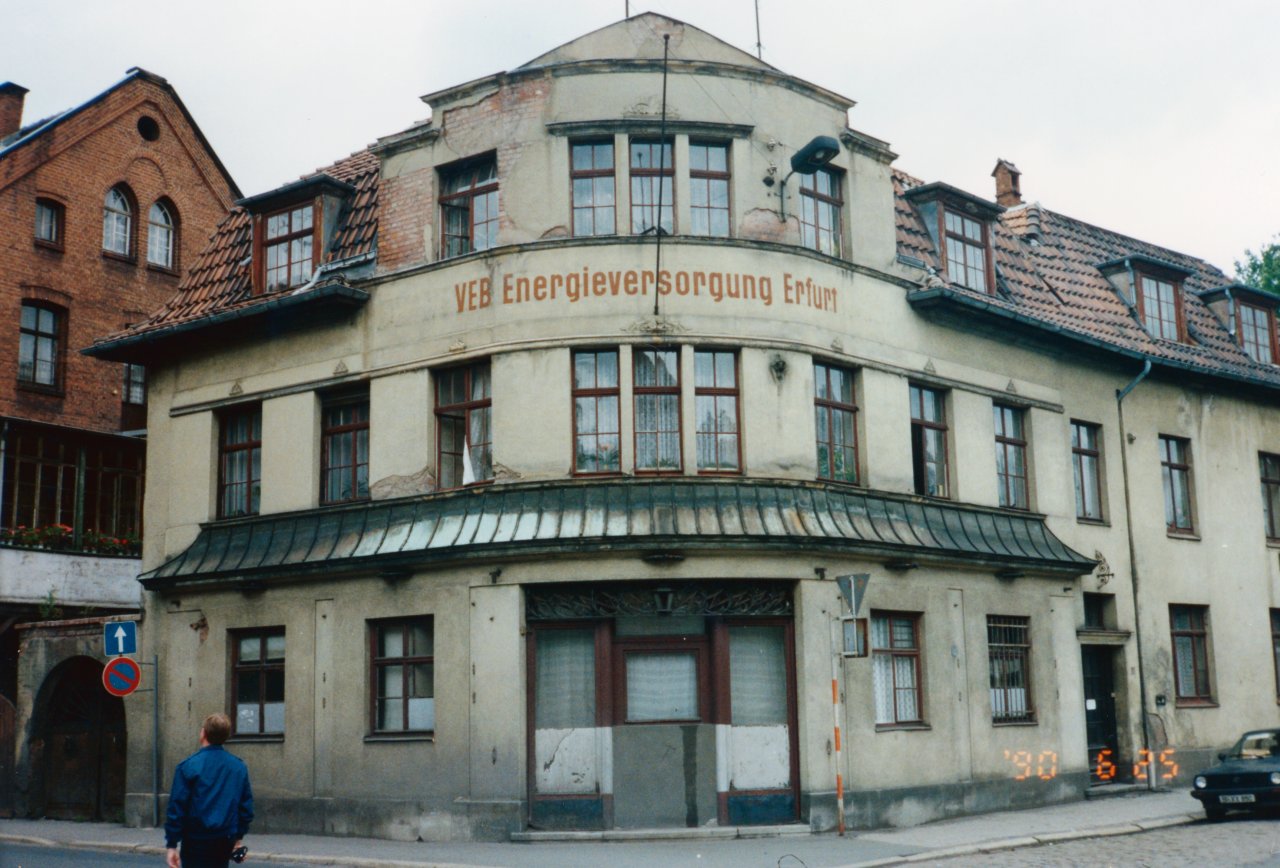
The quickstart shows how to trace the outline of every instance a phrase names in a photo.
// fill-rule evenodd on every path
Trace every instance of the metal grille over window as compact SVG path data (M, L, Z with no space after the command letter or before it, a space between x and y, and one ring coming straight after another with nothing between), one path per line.
M498 179L495 160L488 159L442 173L442 190L440 201L442 216L444 257L452 257L496 247L499 221Z
M258 735L283 734L285 725L285 635L282 630L277 632L240 634L235 638L232 680L232 690L236 705L235 731L237 735Z
M815 362L815 428L817 435L817 452L818 474L820 478L853 483L859 482L857 449L856 418L857 408L854 395L853 372L847 369Z
M373 665L375 685L373 729L377 732L432 732L435 728L434 683L434 634L432 617L421 617L377 623L373 628L374 652Z
M730 351L696 351L695 356L695 394L697 461L698 470L712 472L737 472L741 470L738 406L738 390L736 368L737 354Z
M620 437L618 352L612 350L575 352L573 356L574 444L574 471L579 474L616 473L621 470L619 445Z
M995 723L1026 722L1034 721L1034 708L1032 703L1030 679L1030 647L1029 618L1023 617L991 615L987 619L987 630L990 676L990 694L993 717Z
M308 205L268 216L266 220L266 237L265 254L267 292L301 285L310 279L313 263L313 207Z
M873 614L870 623L870 637L873 657L872 668L876 724L887 725L920 722L922 718L919 677L920 673L916 615Z
M637 349L633 355L635 416L636 470L647 472L678 472L681 468L679 353L674 349Z

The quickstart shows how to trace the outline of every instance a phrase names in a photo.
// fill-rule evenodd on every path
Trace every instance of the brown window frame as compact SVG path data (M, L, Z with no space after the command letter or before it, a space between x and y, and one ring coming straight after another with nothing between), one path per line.
M1280 702L1280 609L1272 608L1269 611L1275 680L1277 701Z
M317 197L294 202L256 216L254 223L255 276L256 292L260 294L286 291L303 285L314 276L322 258L321 241L321 228L323 224L322 200ZM310 267L306 277L296 283L292 280L291 274L295 264L292 252L293 242L309 237L311 241L310 256ZM286 255L284 270L289 282L276 286L269 285L268 251L278 247L283 248ZM268 233L271 220L284 215L289 222L288 231L281 235L269 238ZM311 226L293 230L293 213L307 209L311 210ZM298 263L304 261L300 256Z
M570 178L571 232L573 237L589 237L612 236L617 234L617 164L616 143L612 137L603 137L569 142L570 154ZM610 181L612 204L605 206L596 204L598 180L606 178ZM578 204L578 181L589 181L591 189L590 204ZM591 168L582 170L576 166L578 149L590 148ZM609 146L609 164L606 169L596 165L597 147ZM578 216L580 212L590 214L591 232L579 232ZM599 231L599 217L604 211L608 213L611 225L608 231Z
M357 502L369 499L368 484L368 440L370 428L370 403L367 394L336 397L323 401L321 417L321 450L320 505ZM330 490L329 480L330 472L337 469L350 472L350 478L343 480L351 485L351 495L347 497L335 497ZM335 464L332 458L333 443L336 438L351 433L350 463ZM331 421L330 414L348 407L363 408L363 416L351 422L335 423ZM360 462L360 432L364 433L365 460ZM361 485L361 468L363 468L363 491Z
M1069 421L1071 426L1072 461L1076 495L1076 518L1081 521L1104 522L1102 478L1101 437L1101 425L1073 419ZM1091 478L1096 492L1097 515L1090 514L1083 495L1085 478ZM1084 444L1082 434L1086 431L1090 432L1094 444L1092 448ZM1092 461L1092 473L1088 473L1086 462Z
M615 637L610 650L614 690L612 700L613 724L626 726L704 723L713 721L714 703L711 687L711 641L705 633L693 635L671 636L639 636ZM629 720L627 665L627 657L632 654L694 654L696 671L697 718L650 719Z
M60 395L64 393L65 383L66 352L69 312L66 308L37 299L28 298L21 301L20 308L18 353L18 364L15 371L17 386L21 389ZM36 378L35 372L39 357L38 349L44 343L52 343L52 366L53 382L45 383ZM23 366L26 361L22 347L22 336L29 336L32 341L32 353L29 363L32 373L29 378L22 375ZM40 324L40 312L47 312L54 317L53 331L43 329ZM30 328L22 324L22 313L29 308L35 311L36 324Z
M700 446L695 445L695 458L698 475L742 475L744 471L744 449L741 419L742 415L740 356L739 351L713 348L698 348L694 353L695 444L700 444L705 436L713 439L715 459L714 466L703 467ZM733 361L734 383L732 387L720 385L716 374L716 357L723 354L732 355ZM719 442L721 435L733 437L736 443L736 467L728 468L721 467ZM731 431L719 429L719 399L732 397L734 401L734 427ZM699 410L700 398L711 398L716 411L714 415L716 427L708 431L701 427L702 415ZM712 385L703 385L698 378L698 357L711 354Z
M1215 704L1210 651L1210 637L1208 613L1209 607L1200 605L1169 604L1169 618L1171 637L1171 651L1175 699L1178 706ZM1180 657L1178 646L1178 638L1188 639L1192 645L1190 649L1193 685L1190 692L1185 692L1180 673ZM1186 627L1177 627L1176 622L1178 614L1185 614L1192 623Z
M35 201L35 221L33 229L33 239L36 246L59 252L65 251L66 215L66 208L64 204L53 199L45 197L37 197ZM51 214L54 237L50 239L41 236L41 216L43 210Z
M859 450L857 389L854 369L815 358L814 363L815 386L814 393L817 475L819 479L856 485L860 484L860 454ZM825 383L825 394L832 395L831 374L833 370L841 373L849 385L849 401L820 397L824 391L819 385L820 377ZM837 414L842 418L848 417L853 442L837 446L835 442L835 422ZM845 465L850 471L841 476L837 474L834 457L837 450L851 452L851 463L846 456ZM826 431L822 430L820 419L823 410L826 411ZM822 455L825 446L827 458L825 469Z
M217 518L221 519L255 515L259 514L261 490L262 407L259 403L227 409L220 414L219 423L218 481L216 511ZM228 466L231 458L240 453L247 453L245 466L246 474L244 480L228 478ZM236 499L244 511L232 511L227 508L230 488L244 487L244 499ZM230 441L234 423L242 420L248 420L248 437L243 440ZM258 463L259 476L253 477L255 452Z
M491 151L437 168L439 183L438 209L440 221L440 259L448 259L498 247L498 233L501 227L500 183L496 152ZM467 236L450 232L449 213L452 209L465 214ZM491 215L487 211L485 220L477 221L476 200L486 198L486 210L490 207L487 197L494 193ZM483 247L477 244L477 226L492 227L492 235L486 230L483 234ZM449 191L450 184L456 181L466 181L458 190Z
M830 167L821 167L811 174L801 174L798 189L800 199L797 217L800 227L800 243L802 247L830 256L839 258L844 256L844 209L843 190L844 172ZM821 240L822 236L818 209L821 205L831 208L834 219L830 230L833 250L824 250ZM834 193L818 192L816 179L819 175L830 178L830 188ZM812 243L806 243L806 230L813 235Z
M1026 436L1026 412L1024 408L1007 404L993 403L995 423L995 441L997 452L1003 454L1005 471L1001 471L999 459L997 463L998 502L1001 507L1026 511L1030 509L1030 470L1028 458L1028 440ZM1022 475L1010 472L1010 456L1014 454L1020 454L1023 471ZM1017 421L1017 433L1009 433L1006 429L1005 410ZM1021 484L1022 503L1018 501L1018 480Z
M1020 661L1023 683L1021 687L1025 692L1025 711L1019 713L1001 712L992 704L992 725L1034 723L1036 719L1033 687L1032 644L1030 616L986 615L989 676L989 692L999 691L1006 694L1010 691L1020 689L1008 677L1014 672L1003 665L1009 661ZM1018 638L1012 631L1019 631L1022 635L1022 641L1011 641ZM1006 708L1012 707L1010 703L1005 701Z
M658 136L641 136L633 136L628 139L628 153L630 228L632 235L645 235L661 233L668 236L674 234L676 210L675 193L675 138L668 136L665 142ZM636 166L636 146L646 146L651 162L654 148L658 148L659 160L657 166ZM638 191L657 191L651 202L643 195L636 195ZM667 183L670 187L670 196L662 196L662 188ZM663 226L663 219L669 212L670 226ZM657 214L656 226L649 221L656 210ZM662 161L668 152L671 158L664 165ZM656 186L650 179L658 179ZM638 188L637 181L642 182ZM645 211L650 212L646 218Z
M1280 543L1280 455L1265 453L1259 453L1260 482L1263 499L1265 532L1269 542ZM1277 508L1273 510L1273 503Z
M571 415L572 430L571 457L572 475L581 477L614 476L621 474L621 382L620 353L617 348L585 348L572 351L570 357ZM601 437L614 436L617 446L617 451L613 461L614 466L607 469L582 470L579 466L579 441L588 438L593 439L597 447L592 453L598 460L601 453L599 448ZM578 387L577 378L577 358L588 354L596 357L593 367L595 385ZM600 401L613 398L617 412L617 424L615 430L603 431L599 429ZM595 414L596 430L580 434L577 408L579 400L590 400ZM599 358L604 355L612 355L617 376L614 386L599 386Z
M874 696L872 703L877 729L923 725L927 718L924 707L924 693L921 639L922 632L921 628L922 614L918 612L871 610L869 620L888 619L889 646L877 647L874 643L875 630L868 624L867 636L873 668L877 659L889 657L893 699L892 705L894 721L879 721ZM901 689L897 683L897 667L894 662L899 658L910 658L913 662L915 686ZM912 692L915 696L916 718L898 719L898 693L904 690ZM912 643L910 647L894 646L894 621L910 623L912 631Z
M946 411L946 392L941 389L914 383L909 383L909 393L913 479L914 490L917 495L945 498L950 498L949 475L949 430ZM941 445L941 459L937 474L940 482L937 490L929 493L927 480L926 435L928 431L938 432ZM940 420L926 418L924 396L926 392L934 394L936 405L939 409Z
M943 243L939 245L942 258L943 271L947 276L948 281L976 291L994 295L995 285L994 259L991 241L991 229L989 221L978 219L955 208L940 205L937 210L939 238L943 239ZM973 286L968 279L971 268L969 264L969 248L979 251L983 258L981 271L985 286ZM964 261L957 268L963 279L957 280L952 273L952 239L958 244L965 255ZM964 220L981 226L982 239L979 243L965 234ZM952 215L961 221L961 232L955 232L947 224L947 215Z
M1280 348L1277 344L1277 333L1274 310L1240 300L1239 324L1238 329L1240 344L1246 354L1259 363L1275 365L1280 356ZM1257 335L1256 323L1246 329L1244 311L1253 311L1262 318L1266 333L1265 343L1256 339ZM1255 340L1249 340L1250 334Z
M262 628L229 630L229 640L231 648L231 676L228 680L230 691L230 706L233 710L232 721L232 737L244 738L283 739L286 727L282 724L282 729L278 731L265 731L265 707L268 701L267 694L268 673L279 671L282 695L280 701L283 705L287 693L285 679L287 659L287 642L280 662L270 662L267 655L268 639L275 636L286 637L285 626ZM240 728L239 710L240 678L244 673L258 673L260 677L257 704L258 731L245 731ZM243 639L257 638L259 645L259 662L245 664L240 661L240 644Z
M683 473L682 394L681 353L679 347L635 347L632 352L633 439L635 471L638 475L677 475ZM637 357L644 353L668 354L674 357L675 383L666 385L640 385L638 381L640 367L637 363ZM646 397L675 398L675 430L659 428L656 423L659 414L654 410L655 426L652 430L641 430L641 400ZM674 466L661 467L661 437L673 435L676 440L676 462ZM641 444L643 438L652 438L654 446L652 454L659 457L658 466L649 467L641 466L642 455L646 454Z
M436 727L413 729L409 725L409 700L416 698L426 698L435 699L435 678L434 663L435 629L433 614L369 620L369 708L368 731L373 736L425 736L434 734ZM429 654L418 654L383 655L379 654L381 632L384 628L398 626L407 628L418 624L425 624L431 637L432 648ZM378 727L381 680L381 669L393 666L402 666L401 701L401 726L397 728ZM431 697L410 697L410 666L425 665L431 666ZM405 629L402 635L401 651L408 642L409 630Z
M732 213L732 149L731 142L715 140L700 140L694 139L689 141L690 221L690 234L702 237L733 238ZM705 165L710 166L710 150L715 149L724 150L724 172L707 168L695 168L694 149L706 149L708 158ZM725 204L723 208L711 205L714 182L723 182L725 186ZM713 232L712 215L716 213L724 213L724 233ZM699 205L695 182L706 183L706 205ZM698 212L705 212L707 227L705 232L697 232Z
M1153 338L1185 343L1186 331L1181 286L1181 281L1165 278L1142 272L1134 272L1136 306L1143 326ZM1159 289L1161 285L1170 287L1173 299L1174 317L1172 324L1174 334L1171 338L1166 332L1169 321L1160 308ZM1157 309L1150 318L1147 309L1148 302L1146 288L1146 280L1155 283ZM1159 323L1159 329L1152 329L1153 323Z
M433 374L434 384L437 482L440 490L454 490L473 485L487 484L493 482L492 457L492 372L490 360L484 359L462 365L441 369ZM463 483L466 473L466 466L462 452L452 452L445 449L444 425L446 419L456 420L461 417L463 442L472 458L473 473L475 469L475 450L483 446L484 456L480 463L481 470L487 469L487 475L479 476L471 483ZM469 397L460 402L444 403L441 393L444 375L457 375L461 371L463 378L463 394ZM489 411L487 430L490 440L478 442L472 442L472 415L484 411ZM471 398L476 376L482 369L486 374L487 394L481 398ZM444 471L446 460L458 463L457 485L446 485Z
M1161 434L1158 438L1161 461L1163 495L1167 533L1174 535L1187 535L1195 533L1195 500L1193 484L1193 465L1190 451L1191 441L1187 438ZM1176 496L1174 489L1176 480L1182 480L1187 504L1185 524L1178 524ZM1176 444L1181 454L1175 455L1173 448Z

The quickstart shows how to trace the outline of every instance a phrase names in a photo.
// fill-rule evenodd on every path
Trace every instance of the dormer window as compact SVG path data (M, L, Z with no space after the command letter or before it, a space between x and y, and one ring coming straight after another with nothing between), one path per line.
M1153 337L1176 341L1180 339L1181 306L1178 289L1178 284L1146 275L1138 275L1137 307L1144 325Z
M932 183L908 190L904 197L916 207L933 241L938 255L940 270L949 284L984 293L994 293L996 286L993 250L993 223L1005 209L1001 206L944 183Z
M265 266L265 290L270 292L303 284L310 278L313 265L314 223L314 207L309 204L272 214L267 216L264 246Z
M945 254L948 278L950 282L983 292L988 291L987 267L989 245L987 224L947 209L944 213L944 221L946 241Z
M1239 332L1242 346L1247 354L1256 361L1265 364L1275 364L1277 359L1275 322L1272 310L1241 301L1239 305Z
M312 280L324 260L323 253L328 247L336 231L343 204L355 191L352 186L327 175L316 175L237 203L251 213L254 219L254 286L257 293L275 292L305 285Z

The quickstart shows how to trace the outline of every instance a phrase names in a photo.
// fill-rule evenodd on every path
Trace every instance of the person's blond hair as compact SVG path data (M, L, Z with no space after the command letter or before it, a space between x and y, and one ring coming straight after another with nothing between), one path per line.
M202 729L206 740L212 745L219 745L224 744L231 732L231 721L225 713L216 712L207 716L202 723Z

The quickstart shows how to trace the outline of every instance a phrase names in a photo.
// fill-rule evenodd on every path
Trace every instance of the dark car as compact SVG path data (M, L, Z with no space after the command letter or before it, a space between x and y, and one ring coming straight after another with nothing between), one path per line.
M1231 749L1218 755L1220 762L1196 776L1191 795L1202 802L1207 818L1211 820L1221 819L1229 810L1246 810L1255 811L1280 807L1280 729L1246 731Z

